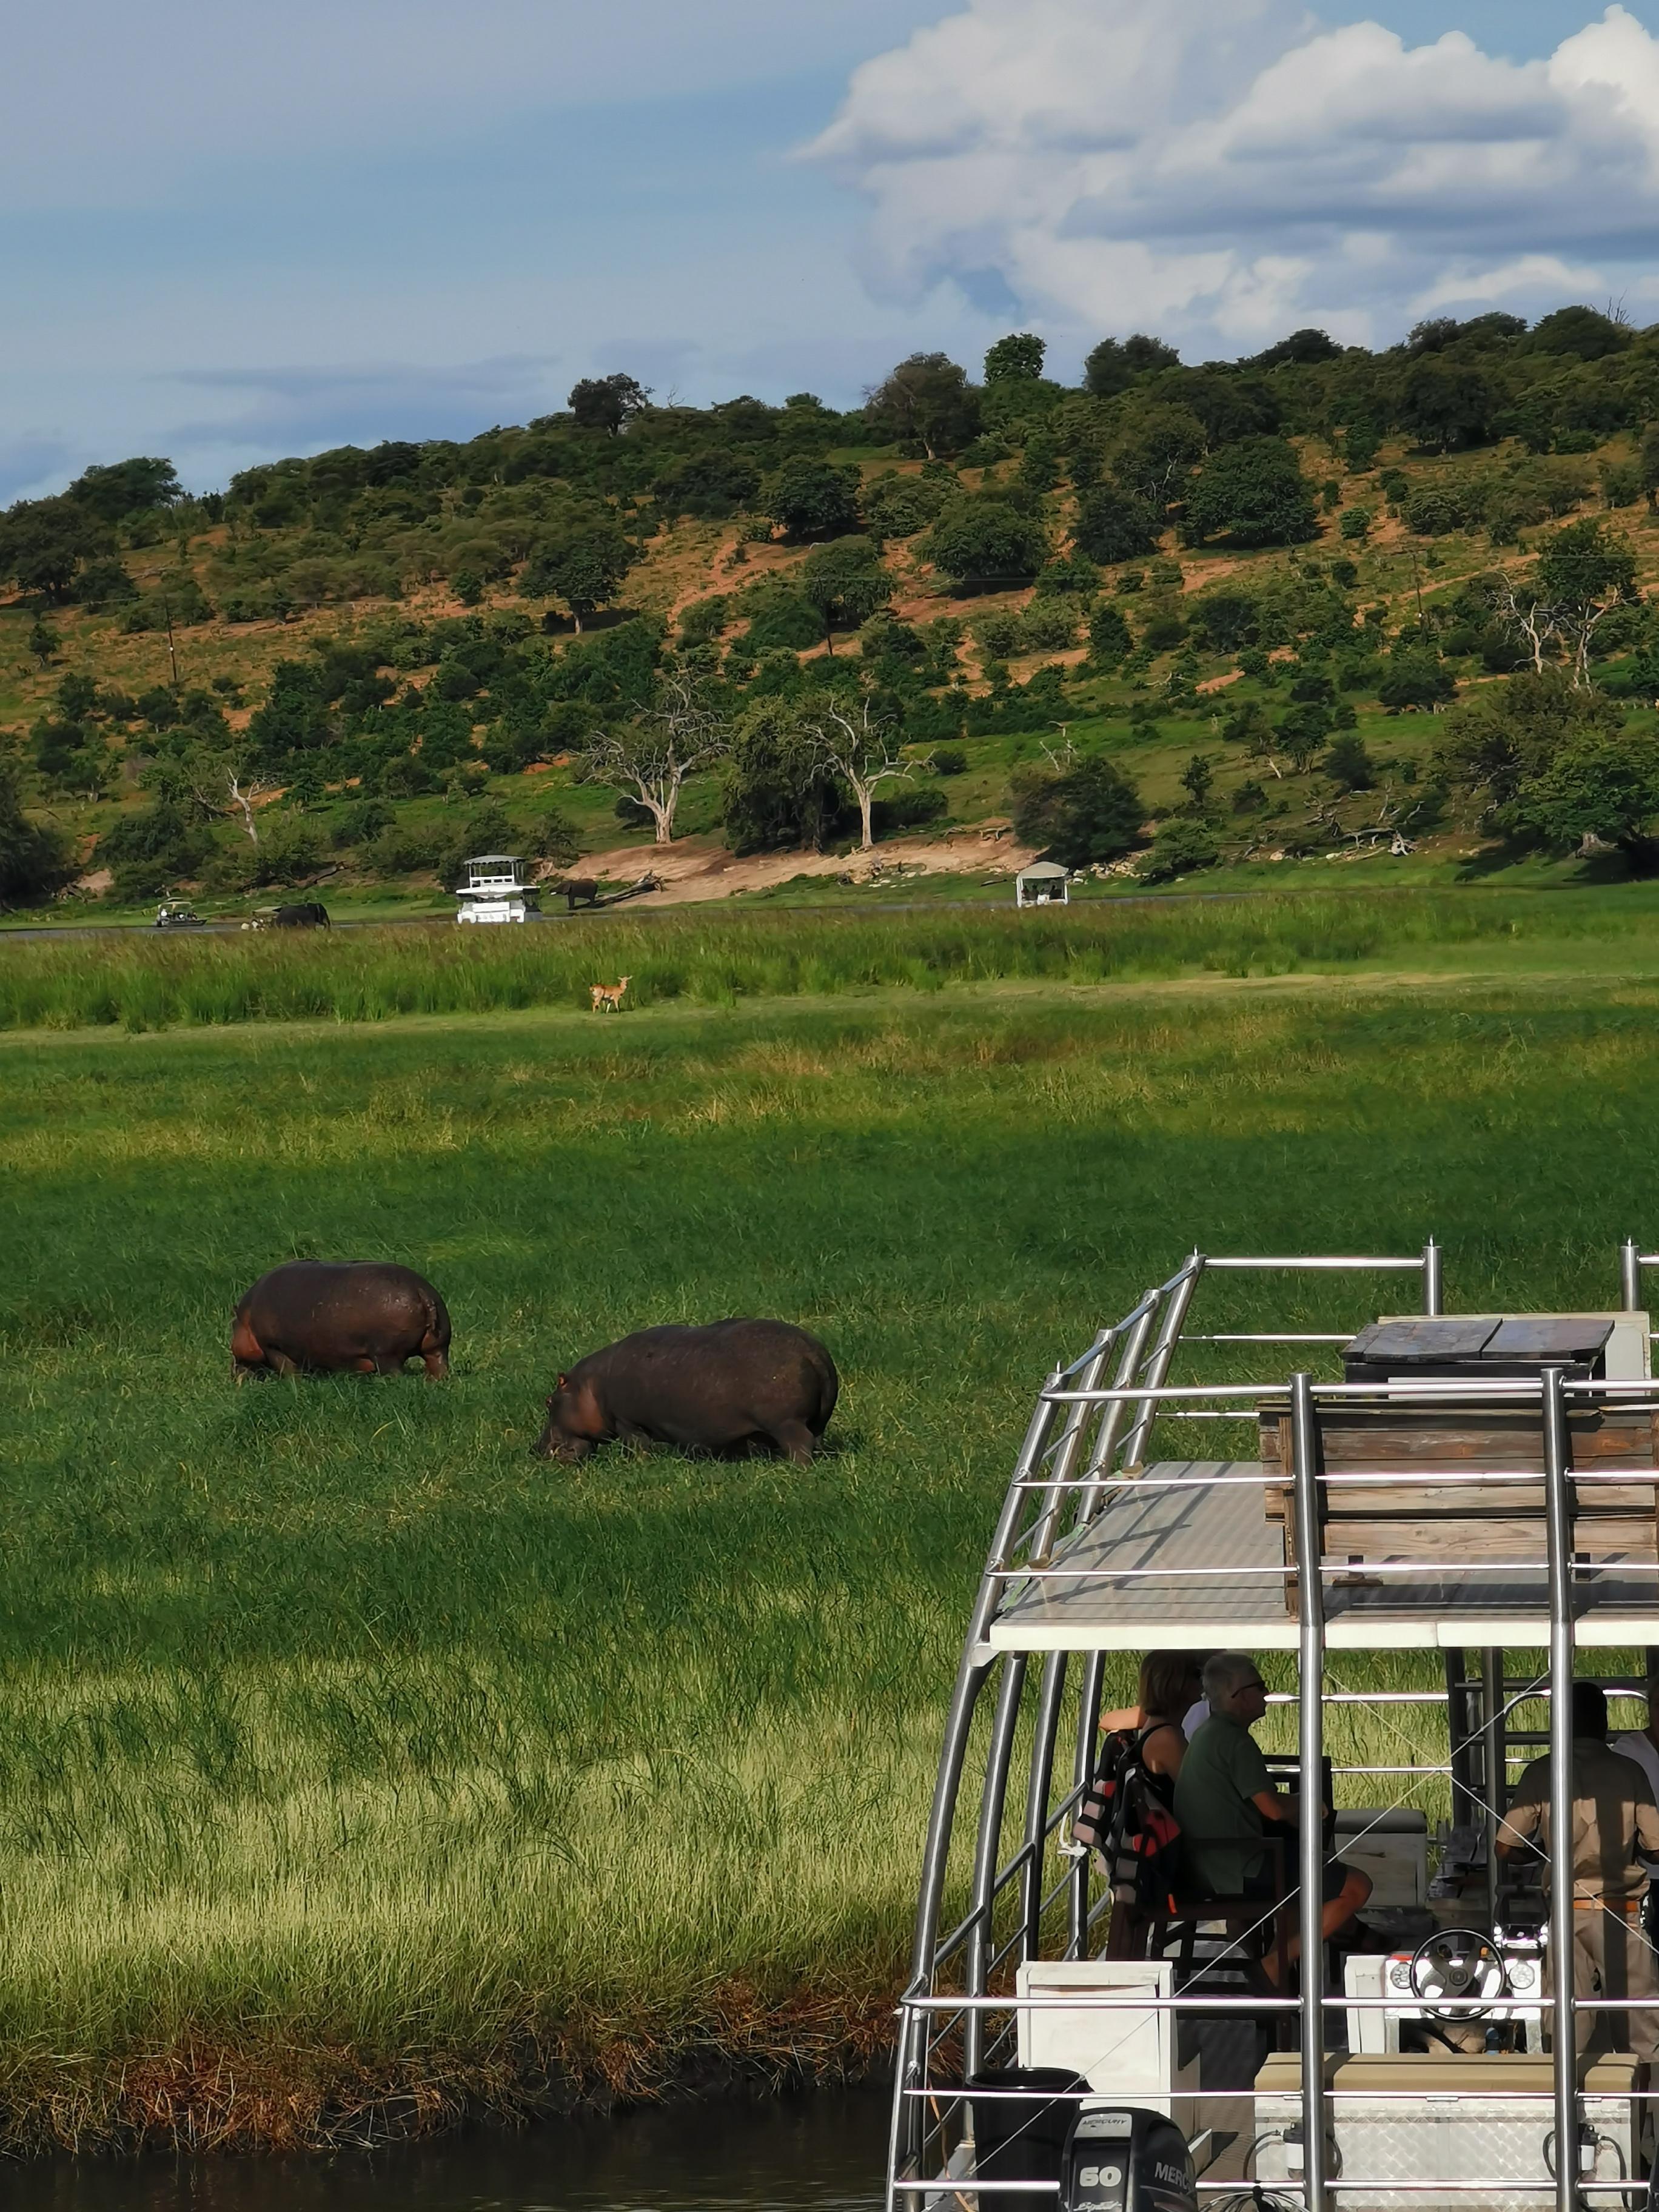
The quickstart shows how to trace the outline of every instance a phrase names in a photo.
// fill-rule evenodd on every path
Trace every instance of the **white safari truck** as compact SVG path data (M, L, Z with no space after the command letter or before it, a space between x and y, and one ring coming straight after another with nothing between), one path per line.
M902 2001L887 2194L888 2212L1189 2212L1189 2207L1331 2212L1452 2212L1649 2204L1656 2091L1626 2027L1632 2002L1610 1987L1582 1999L1548 1962L1572 1954L1571 1686L1577 1670L1610 1689L1615 1733L1647 1719L1632 1686L1659 1662L1659 1419L1641 1274L1659 1258L1623 1247L1617 1304L1600 1311L1443 1313L1438 1247L1404 1258L1192 1256L1042 1387L997 1523L960 1660L927 1834L910 1979ZM1259 1734L1287 1787L1323 1775L1328 1815L1287 1830L1274 1902L1180 1893L1146 1907L1071 1832L1095 1765L1103 1686L1150 1650L1246 1651L1281 1686ZM1522 1765L1550 1758L1550 1879L1493 1845ZM1322 1869L1331 1851L1366 1870L1373 1885L1358 1932L1321 1944ZM1288 1966L1289 1936L1322 1971Z
M458 902L457 922L463 924L523 923L528 918L539 916L538 892L530 877L527 864L515 855L477 856L463 862L462 879L455 892Z

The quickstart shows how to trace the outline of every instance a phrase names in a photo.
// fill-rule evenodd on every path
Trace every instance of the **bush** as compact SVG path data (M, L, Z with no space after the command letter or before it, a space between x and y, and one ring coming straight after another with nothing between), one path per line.
M1213 866L1219 858L1219 848L1214 836L1200 822L1181 819L1170 822L1159 828L1149 854L1137 869L1140 878L1148 882L1164 880Z
M953 777L966 772L969 763L966 750L959 745L943 745L934 749L931 756L931 764L934 773L942 777Z
M100 840L96 853L97 864L112 869L116 895L125 902L160 896L180 878L195 876L213 850L213 839L204 824L191 822L178 804L164 799L141 811L122 815Z
M781 583L766 585L744 595L743 605L750 619L745 643L751 652L761 653L779 648L798 651L817 645L823 636L823 623L818 612L799 591Z
M1021 649L1024 638L1024 626L1021 616L1017 610L999 609L980 617L973 623L973 634L982 652L1000 659L1006 660Z
M1033 599L1020 621L1021 639L1025 650L1047 652L1067 650L1076 643L1079 623L1077 608L1068 599Z
M331 841L337 848L367 844L392 826L395 817L392 807L381 799L372 798L356 800L345 808L332 827Z
M948 495L948 487L920 477L890 474L879 477L866 489L862 501L866 525L872 536L881 538L905 538L927 528L938 516Z
M963 589L1002 588L1032 579L1042 565L1048 550L1047 534L1039 516L1023 514L1005 500L982 495L957 497L942 513L920 549L945 576Z
M902 789L884 799L877 799L872 808L872 833L877 840L921 827L942 817L948 810L945 794L936 788Z

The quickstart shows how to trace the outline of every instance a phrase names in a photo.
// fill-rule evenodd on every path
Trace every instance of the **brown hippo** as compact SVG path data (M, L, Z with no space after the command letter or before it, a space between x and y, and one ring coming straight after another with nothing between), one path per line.
M400 1265L368 1261L343 1263L293 1261L266 1273L243 1297L236 1310L230 1345L237 1380L266 1367L285 1376L301 1370L397 1373L411 1356L422 1358L428 1376L439 1378L449 1373L450 1317L440 1293L419 1274Z
M641 1439L718 1452L732 1452L758 1439L770 1443L799 1465L807 1465L831 1418L840 1387L836 1367L823 1344L798 1327L776 1320L733 1318L706 1326L669 1325L644 1329L585 1358L558 1380L536 1452L574 1464L602 1441Z

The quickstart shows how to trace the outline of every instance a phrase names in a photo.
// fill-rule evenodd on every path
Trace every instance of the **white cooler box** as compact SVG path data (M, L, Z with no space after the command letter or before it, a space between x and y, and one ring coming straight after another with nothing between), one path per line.
M1198 2124L1199 2069L1196 2056L1185 2069L1177 2065L1176 2015L1168 2010L1133 2008L1091 2009L1080 2003L1023 2009L1018 2014L1018 2060L1022 2067L1061 2068L1083 2076L1099 2098L1155 2110L1176 2121L1190 2140ZM1141 1994L1169 1999L1174 1971L1169 1961L1030 1961L1017 1969L1016 1994L1019 1998Z
M1520 2054L1448 2055L1431 2057L1397 2054L1329 2060L1327 2080L1341 2096L1326 2109L1335 2146L1333 2177L1380 2185L1376 2188L1340 2191L1343 2212L1537 2212L1545 2201L1535 2188L1505 2190L1503 2182L1536 2184L1547 2176L1545 2142L1554 2134L1552 2061ZM1580 2061L1581 2116L1596 2138L1593 2162L1581 2165L1581 2179L1609 2183L1634 2177L1647 2167L1640 2151L1639 2062L1626 2053ZM1301 2179L1301 2062L1295 2053L1270 2056L1256 2079L1255 2178L1269 2185ZM1423 2183L1493 2183L1477 2195L1466 2187L1438 2195ZM1390 2191L1389 2182L1416 2185Z

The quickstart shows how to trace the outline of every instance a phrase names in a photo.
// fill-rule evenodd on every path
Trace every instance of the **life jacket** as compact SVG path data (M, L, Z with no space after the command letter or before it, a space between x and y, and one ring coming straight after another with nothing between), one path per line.
M1181 1830L1171 1808L1172 1783L1146 1767L1142 1747L1153 1729L1114 1731L1104 1739L1093 1778L1079 1802L1072 1826L1073 1839L1094 1851L1115 1900L1138 1915L1174 1911Z

